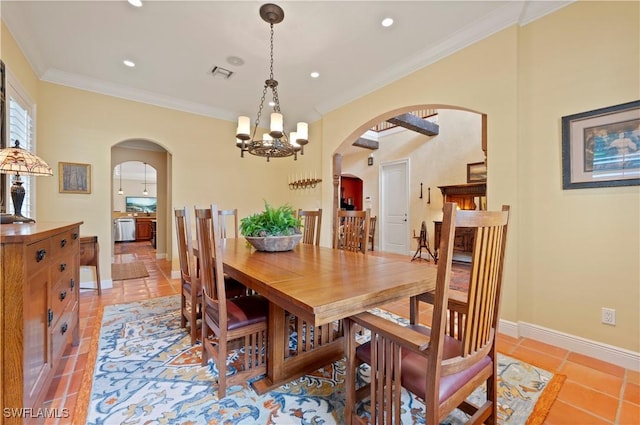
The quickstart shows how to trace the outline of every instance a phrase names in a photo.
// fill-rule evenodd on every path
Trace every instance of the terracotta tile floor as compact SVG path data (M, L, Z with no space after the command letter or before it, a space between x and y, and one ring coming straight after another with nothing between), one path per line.
M546 425L566 425L611 424L640 425L640 373L623 368L537 341L528 339L517 339L499 334L498 347L501 352L567 376L566 380L545 421ZM171 264L165 260L157 260L150 244L146 242L116 244L115 262L143 261L150 275L148 278L114 282L113 288L104 290L101 297L94 290L81 290L80 311L81 343L76 347L68 347L48 393L45 407L64 409L73 416L77 394L85 367L94 367L86 364L89 343L94 331L99 306L134 301L157 297L179 294L179 280L170 280ZM408 305L404 303L395 303L384 307L398 314L408 316ZM47 424L60 425L72 423L73 417L48 420ZM421 307L421 312L428 313L428 307Z

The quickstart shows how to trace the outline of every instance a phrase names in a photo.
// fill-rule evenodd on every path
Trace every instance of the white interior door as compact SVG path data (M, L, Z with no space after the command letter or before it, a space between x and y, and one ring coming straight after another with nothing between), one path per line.
M409 210L408 199L409 182L408 177L409 159L381 164L381 220L380 224L381 228L381 250L387 252L392 252L407 255L410 251L409 243L410 239L408 228L409 219L408 214Z

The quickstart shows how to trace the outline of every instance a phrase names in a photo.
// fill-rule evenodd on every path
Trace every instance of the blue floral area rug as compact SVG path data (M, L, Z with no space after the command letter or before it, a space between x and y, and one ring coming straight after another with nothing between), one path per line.
M249 383L231 387L222 401L217 396L217 371L212 361L205 367L201 367L201 345L191 346L188 332L180 327L180 301L178 295L125 304L106 306L102 312L101 326L96 329L88 359L85 372L73 419L76 424L114 425L118 424L305 424L343 424L345 366L342 360L262 395L255 394ZM499 361L499 408L500 424L517 425L542 422L561 385L562 379L557 375L500 354ZM406 392L402 398L406 407L402 424L424 424L424 405ZM463 412L455 412L442 423L456 425L464 421ZM231 367L244 354L236 349L228 357ZM485 397L482 387L471 397L479 400ZM367 379L368 368L364 366L360 369L362 379ZM390 315L398 321L405 320L378 309L377 314Z

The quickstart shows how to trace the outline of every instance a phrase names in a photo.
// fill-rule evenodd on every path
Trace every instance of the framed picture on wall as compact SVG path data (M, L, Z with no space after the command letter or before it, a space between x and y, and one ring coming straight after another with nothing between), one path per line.
M91 165L87 164L63 162L59 162L59 193L91 194Z
M477 163L471 163L467 164L467 183L471 183L486 182L487 176L487 168L485 162L479 162Z
M640 185L640 100L562 117L562 149L563 189Z

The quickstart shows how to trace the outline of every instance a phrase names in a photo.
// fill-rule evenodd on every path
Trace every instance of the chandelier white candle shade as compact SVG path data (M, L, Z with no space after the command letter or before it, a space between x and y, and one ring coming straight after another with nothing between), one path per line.
M13 147L5 148L0 150L0 174L11 174L15 175L11 189L11 195L14 211L14 215L3 214L1 218L1 223L34 222L33 219L23 216L21 212L24 199L26 193L19 175L52 176L53 174L52 170L45 161L28 151L20 148L18 139Z
M244 152L248 152L252 155L266 157L268 162L271 157L282 157L293 156L297 160L297 152L304 154L303 145L308 144L308 128L306 123L302 122L297 124L297 142L284 131L284 118L281 112L277 89L278 81L274 79L273 70L273 54L274 24L280 23L284 18L284 12L278 5L268 3L260 6L260 15L263 20L270 24L270 74L264 85L256 119L252 132L250 118L246 116L239 116L236 137L236 145L241 151L241 157L244 157ZM270 115L269 134L263 134L261 139L256 137L267 93L270 89L272 96L273 111Z

